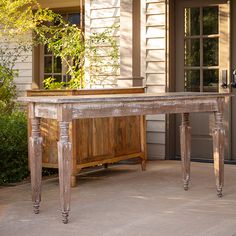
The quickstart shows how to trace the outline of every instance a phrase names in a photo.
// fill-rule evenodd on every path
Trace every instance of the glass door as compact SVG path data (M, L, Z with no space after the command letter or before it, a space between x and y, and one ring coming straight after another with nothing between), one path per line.
M176 68L175 66L176 76L175 81L176 91L195 92L228 92L229 88L223 85L229 84L230 79L229 70L229 8L227 1L214 1L206 0L192 1L176 0L176 42L175 46L176 52ZM191 114L190 119L192 130L192 158L201 159L212 159L212 140L211 131L213 127L213 115L205 114ZM180 118L176 117L176 155L180 156L179 143L179 132ZM225 108L225 124L229 131L230 118L229 101ZM230 145L229 142L229 135L227 132L226 149L226 156L229 156Z

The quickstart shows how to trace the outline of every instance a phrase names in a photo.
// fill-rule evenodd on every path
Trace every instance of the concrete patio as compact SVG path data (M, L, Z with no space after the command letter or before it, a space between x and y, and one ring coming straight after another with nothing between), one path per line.
M79 176L79 182L78 187L72 189L72 203L69 224L65 225L61 223L59 207L59 187L57 178L44 180L42 196L41 211L39 215L33 215L30 193L30 184L26 183L12 187L0 187L0 236L42 236L72 236L76 235L83 236L200 236L231 236L236 235L236 166L230 165L225 165L225 180L224 195L221 200L216 196L215 183L212 164L192 163L191 167L192 179L189 191L185 192L182 188L180 162L176 161L153 161L148 163L147 172L142 172L139 165L118 165Z

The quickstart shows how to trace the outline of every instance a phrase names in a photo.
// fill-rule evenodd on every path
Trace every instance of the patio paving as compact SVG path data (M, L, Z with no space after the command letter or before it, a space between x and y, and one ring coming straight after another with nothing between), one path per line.
M118 165L79 176L78 187L72 189L71 211L69 224L65 225L61 223L59 207L59 187L57 178L43 180L41 211L39 215L33 215L30 193L30 184L26 183L12 187L0 187L0 236L65 236L72 236L76 235L83 236L196 236L236 236L236 165L225 165L225 179L224 196L220 199L216 196L215 183L212 164L196 163L191 164L192 181L188 192L182 189L180 162L176 161L150 161L147 167L147 171L142 172L139 165Z

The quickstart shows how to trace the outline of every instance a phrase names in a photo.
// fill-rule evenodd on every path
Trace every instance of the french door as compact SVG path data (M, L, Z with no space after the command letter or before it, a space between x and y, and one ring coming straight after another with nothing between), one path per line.
M176 70L175 85L176 91L197 92L228 92L229 88L226 86L229 82L230 78L230 62L229 19L229 4L225 1L218 1L200 0L196 1L188 0L177 0L175 3L175 22L176 26L175 33L175 46L176 54L175 72ZM211 128L213 124L213 116L208 114L191 114L190 119L192 130L192 158L203 159L208 159L212 158L212 143ZM180 155L179 144L179 130L180 120L177 116L176 121L176 156ZM230 123L230 102L228 100L225 110L225 124L228 131ZM230 133L226 133L226 158L230 157Z

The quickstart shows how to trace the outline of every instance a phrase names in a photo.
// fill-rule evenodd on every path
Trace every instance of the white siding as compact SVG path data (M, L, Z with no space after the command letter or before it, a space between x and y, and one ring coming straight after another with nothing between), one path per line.
M25 91L29 89L31 89L32 83L32 50L30 49L27 51L22 51L16 61L14 68L15 69L17 70L18 74L14 81L15 81L17 88L18 95L21 96L25 95ZM6 48L6 52L15 52L18 45L19 40L24 40L22 41L29 42L32 38L30 31L28 34L26 34L23 38L21 35L21 39L17 39L7 40L2 39L1 46L2 47Z
M108 0L85 0L85 31L86 37L89 37L92 33L97 32L102 32L107 29L111 28L115 24L120 24L120 0L114 0L110 1ZM86 79L87 81L96 79L97 81L93 87L116 87L117 83L116 79L121 74L119 68L114 70L111 66L104 66L103 73L99 73L99 75L91 73L88 68L90 63L88 59L86 61ZM120 39L120 29L113 29L111 33L114 37L119 45ZM102 56L104 62L111 60L103 55Z
M142 2L142 47L143 47L142 54L142 74L146 79L147 92L166 92L166 24L166 1L160 0L141 0ZM166 129L165 115L160 116L147 116L147 132L148 154L149 159L165 159Z

